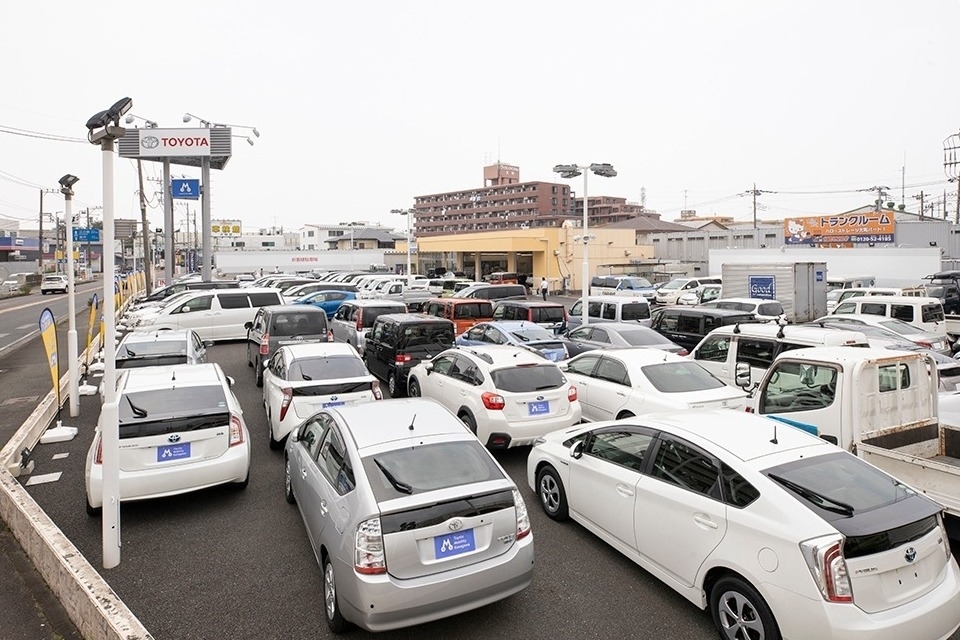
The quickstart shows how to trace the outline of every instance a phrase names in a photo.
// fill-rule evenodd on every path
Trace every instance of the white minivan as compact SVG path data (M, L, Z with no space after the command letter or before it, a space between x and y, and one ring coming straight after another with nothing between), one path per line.
M838 304L834 310L832 315L861 314L884 316L900 320L932 334L947 337L944 309L940 300L932 297L902 296L876 296L868 295L848 299Z
M263 306L283 304L279 289L250 287L240 289L200 290L192 292L189 296L175 304L164 307L156 316L144 318L137 328L141 330L184 329L194 329L202 340L238 340L246 338L247 332L245 323L252 322L259 308Z
M697 289L703 285L710 284L722 284L722 278L718 276L706 276L702 277L687 277L677 278L663 285L657 289L655 300L658 304L677 304L680 297L683 294Z
M688 357L695 360L702 366L728 385L736 386L736 369L738 363L746 363L751 369L751 380L758 381L780 353L801 348L821 346L838 346L869 347L866 335L858 331L836 330L813 326L791 325L784 326L771 323L751 323L745 324L720 326L705 336Z

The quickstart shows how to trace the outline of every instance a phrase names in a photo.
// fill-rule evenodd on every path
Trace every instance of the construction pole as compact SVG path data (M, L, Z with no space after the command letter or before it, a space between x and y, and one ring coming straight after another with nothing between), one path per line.
M146 210L146 200L144 190L144 183L141 160L138 156L137 165L139 184L139 198L141 217L141 229L143 253L143 264L145 276L145 287L147 296L152 293L152 280L151 265L148 264L149 260L150 239L149 238L149 227ZM134 263L135 261L135 251L134 253Z

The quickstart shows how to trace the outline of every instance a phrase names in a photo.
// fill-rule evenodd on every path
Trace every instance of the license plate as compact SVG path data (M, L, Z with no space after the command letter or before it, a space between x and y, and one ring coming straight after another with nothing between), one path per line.
M321 408L324 408L341 406L345 405L345 401L337 401L333 402L326 402L322 403Z
M162 445L157 447L157 462L165 462L187 458L191 456L191 446L189 442L167 445Z
M545 414L549 413L549 401L534 401L528 403L528 415L538 415Z
M473 529L443 535L434 537L435 557L440 559L465 553L472 551L476 549Z

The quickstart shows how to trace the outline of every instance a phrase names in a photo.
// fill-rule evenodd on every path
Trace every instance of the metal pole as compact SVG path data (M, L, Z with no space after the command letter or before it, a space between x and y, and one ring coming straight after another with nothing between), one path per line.
M120 504L119 481L119 438L118 407L116 399L116 369L115 365L116 345L116 307L114 293L115 265L114 190L114 155L115 141L108 137L101 142L103 169L103 308L104 334L102 338L104 358L104 402L101 412L100 426L102 435L102 491L103 495L102 527L103 566L108 569L117 566L120 561Z
M75 417L79 415L79 381L78 348L76 324L75 277L73 252L72 193L70 189L64 189L66 225L67 272L68 284L68 338L69 396L70 416Z
M406 246L406 261L407 283L408 289L412 284L411 259L411 223L410 219L413 214L413 210L411 209L406 212L407 223Z
M210 158L204 155L201 159L202 185L202 223L203 227L202 234L202 265L201 272L203 281L210 281L212 278L212 250L210 194L211 194L210 183Z
M582 267L582 302L581 306L582 318L582 325L587 326L589 321L588 310L588 299L590 279L589 270L588 245L588 183L589 167L583 167L584 180L583 207L583 243L582 254L583 258Z
M42 278L44 272L43 269L43 215L44 217L43 208L43 201L44 191L42 188L40 192L39 227L38 242L38 269Z
M170 189L170 161L168 157L163 160L163 195L164 217L164 267L165 285L171 284L174 278L175 260L174 233L174 216L172 199L172 195Z

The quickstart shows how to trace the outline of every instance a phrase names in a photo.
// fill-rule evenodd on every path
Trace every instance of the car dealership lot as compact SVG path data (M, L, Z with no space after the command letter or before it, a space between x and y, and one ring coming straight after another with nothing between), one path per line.
M255 387L252 370L245 365L243 343L210 346L207 360L217 362L236 380L234 391L243 406L253 445L250 484L242 493L223 487L178 497L124 505L121 512L122 563L115 569L101 571L107 581L156 638L331 638L322 614L321 572L312 554L298 510L284 501L282 453L269 450L261 390ZM437 637L484 638L608 637L613 635L673 638L703 638L716 636L708 614L700 611L630 561L578 525L553 523L544 515L525 483L527 447L494 453L524 494L533 523L537 561L532 585L522 593L488 607L419 627L376 635L381 638ZM81 434L72 442L38 446L33 455L37 467L32 477L62 471L59 481L28 486L32 495L95 567L101 567L100 519L85 514L82 466L96 419L98 397L82 398L82 417L64 422L81 427ZM51 459L57 453L70 453L66 459ZM369 637L357 630L352 637Z

